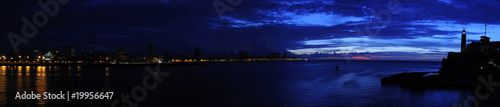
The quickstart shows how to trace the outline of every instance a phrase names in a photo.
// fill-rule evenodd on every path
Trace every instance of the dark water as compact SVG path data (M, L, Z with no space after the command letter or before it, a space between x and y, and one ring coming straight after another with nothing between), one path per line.
M127 98L140 106L253 106L279 106L283 107L304 106L441 106L450 106L463 100L466 96L470 95L470 91L462 90L440 90L436 89L420 90L412 90L393 85L380 85L380 79L391 74L400 73L406 70L410 72L424 72L437 71L440 67L440 62L420 62L386 61L309 61L305 62L242 62L220 63L208 63L202 66L160 67L160 72L170 72L168 76L162 78L160 85L152 90L146 90L144 95L133 88L142 86L144 77L149 75L143 67L104 67L52 66L0 66L0 106L109 106L116 99L122 100L121 95L130 96L132 92L146 99L138 101L132 98ZM112 100L55 100L14 100L16 92L33 91L37 93L47 92L56 93L63 91L75 92L79 91L90 92L115 92ZM126 106L126 103L119 102L116 106ZM335 71L335 65L339 65L340 71Z

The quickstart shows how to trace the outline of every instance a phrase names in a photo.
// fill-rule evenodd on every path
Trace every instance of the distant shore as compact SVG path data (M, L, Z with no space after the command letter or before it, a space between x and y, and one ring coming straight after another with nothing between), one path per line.
M200 65L204 65L204 63L200 62L174 62L172 63L151 63L133 64L109 64L104 63L96 64L76 63L0 63L0 66L144 66L151 65L170 66L191 66Z

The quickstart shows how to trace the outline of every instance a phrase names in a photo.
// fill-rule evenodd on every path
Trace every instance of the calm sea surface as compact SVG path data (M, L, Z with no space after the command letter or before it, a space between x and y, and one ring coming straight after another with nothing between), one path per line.
M144 79L148 73L143 67L99 67L59 66L0 66L0 106L69 106L73 105L84 106L110 106L115 99L123 100L122 96L130 96L135 93L135 95L145 99L141 101L127 98L140 106L249 106L253 107L272 106L288 107L301 106L433 106L447 107L461 101L472 92L465 90L441 90L437 89L417 90L402 88L396 85L380 85L380 79L393 74L405 72L426 72L437 71L440 67L441 62L416 62L394 61L304 61L302 62L242 62L210 63L200 66L159 67L160 72L170 72L168 76L162 78L162 82L152 90L146 90L144 94L135 87L142 87ZM43 92L59 93L59 91L82 92L115 92L112 100L22 100L14 99L17 92L32 91L39 94ZM339 65L340 71L335 71L335 65ZM120 102L116 106L122 106L127 104Z

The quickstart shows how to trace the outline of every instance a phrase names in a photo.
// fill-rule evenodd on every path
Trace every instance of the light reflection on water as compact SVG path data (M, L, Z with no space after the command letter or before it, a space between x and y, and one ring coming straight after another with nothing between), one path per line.
M441 63L414 63L388 62L378 63L353 61L349 64L338 62L311 62L285 63L222 63L216 65L177 67L162 67L161 71L170 71L172 76L164 78L164 82L155 91L148 91L148 100L143 101L140 105L164 106L171 105L187 105L196 103L217 105L236 106L246 105L255 106L382 106L450 106L468 94L461 91L447 90L411 90L391 85L380 85L380 78L405 70L411 71L420 71L437 70ZM112 67L50 66L1 66L0 73L0 106L24 106L49 105L66 101L54 100L14 100L15 92L34 91L34 93L68 91L116 91L114 98L119 98L122 93L130 93L134 86L140 85L145 73L143 67ZM82 103L72 100L70 104L80 103L85 104L98 103L102 106L106 106L113 100L89 100L89 102ZM341 70L335 71L335 65L339 65Z
M77 66L77 76L80 77L81 75L81 66Z
M78 91L82 90L95 92L110 91L109 77L111 68L107 67L104 68L100 67L88 67L86 71L82 66L0 66L0 106L46 106L50 105L50 102L57 102L52 104L57 104L66 100L50 100L44 99L28 100L14 99L18 91L21 95L25 91L29 94L32 90L34 94L42 94L42 98L44 92L58 93L60 91ZM70 103L78 103L89 104L88 101L73 101ZM110 101L98 101L107 105ZM102 77L107 76L104 78L100 78L100 74Z
M17 79L16 77L17 81L16 79L17 85L16 90L17 92L21 92L29 90L32 90L29 88L24 86L26 85L23 83L27 82L31 82L29 81L23 81L22 74L22 69L19 69L22 67L18 66L20 67L14 67L12 68L17 68ZM20 99L18 99L17 102L18 105L22 105L22 102L24 102Z
M6 76L7 68L6 66L1 66L0 71L0 75L1 73L0 78L0 106L3 105L5 105L7 103L6 99L7 101L7 97L6 93L7 91L6 87L7 83L6 84L7 80Z
M106 71L105 75L108 76L109 76L109 67L104 68L106 69Z
M10 101L15 101L18 106L34 106L33 104L40 105L38 106L47 104L47 100L42 99L32 100L28 100L14 99L17 92L24 93L24 91L29 94L32 90L36 94L43 94L43 92L47 92L48 85L47 84L47 76L57 76L61 75L57 72L54 73L53 71L59 71L59 66L0 66L0 106L5 106ZM81 71L81 66L77 66L77 72L80 73ZM82 74L78 74L79 77ZM8 91L12 89L12 91ZM67 69L70 70L72 69ZM67 73L70 74L72 73Z
M48 88L47 84L46 75L46 67L44 66L38 66L36 67L41 69L37 70L36 84L35 89L36 89L36 93L41 94L42 94L47 91L47 86ZM38 105L41 105L46 104L47 101L42 99L38 99L37 102Z
M1 66L0 71L0 106L6 105L9 101L11 95L6 95L9 94L15 95L15 92L9 92L8 89L10 89L14 88L15 91L23 93L25 91L34 91L34 93L41 94L47 91L47 85L45 72L45 67L43 66L37 66L35 71L33 71L31 66ZM30 104L35 104L41 105L46 104L47 100L36 100L36 103L32 101L26 101L19 99L15 100L10 100L11 101L15 101L18 106L34 106ZM35 73L34 76L30 74ZM31 83L34 81L34 84ZM34 79L36 80L31 80Z

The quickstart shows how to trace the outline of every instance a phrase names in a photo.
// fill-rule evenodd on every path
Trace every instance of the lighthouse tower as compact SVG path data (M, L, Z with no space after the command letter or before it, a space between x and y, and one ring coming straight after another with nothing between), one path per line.
M461 52L465 52L466 48L466 44L467 46L466 41L466 33L465 29L463 29L461 39Z

